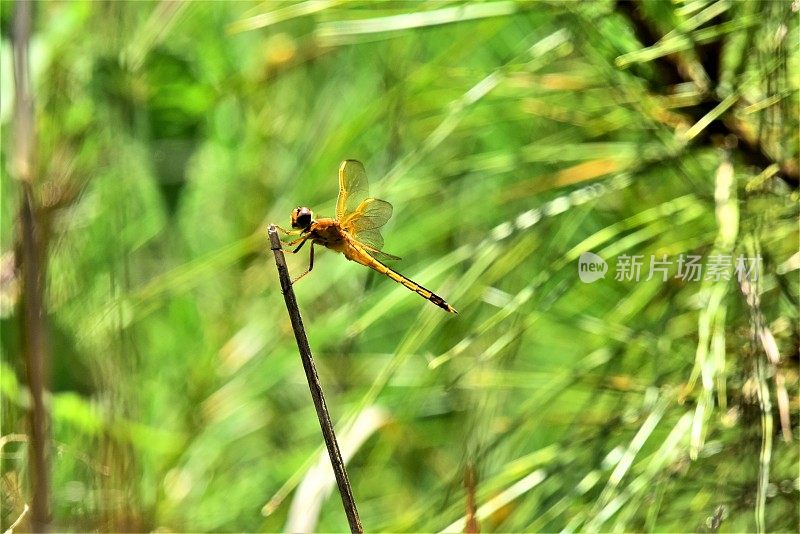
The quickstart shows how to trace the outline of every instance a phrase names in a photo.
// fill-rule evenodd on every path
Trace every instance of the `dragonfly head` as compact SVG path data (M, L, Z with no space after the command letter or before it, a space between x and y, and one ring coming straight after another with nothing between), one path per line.
M308 207L296 207L291 214L291 224L292 228L304 230L311 226L313 219L313 213Z

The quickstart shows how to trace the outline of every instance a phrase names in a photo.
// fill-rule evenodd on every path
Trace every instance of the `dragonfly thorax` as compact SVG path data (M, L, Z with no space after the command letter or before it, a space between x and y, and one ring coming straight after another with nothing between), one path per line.
M292 228L305 230L310 227L313 221L313 213L308 207L296 207L291 214L291 224Z

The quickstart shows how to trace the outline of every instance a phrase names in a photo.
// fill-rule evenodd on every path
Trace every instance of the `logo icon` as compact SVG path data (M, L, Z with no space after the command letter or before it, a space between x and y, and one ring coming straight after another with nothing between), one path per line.
M608 264L599 256L591 252L585 252L580 255L578 262L578 273L582 282L587 283L591 283L601 278L604 278L608 270Z

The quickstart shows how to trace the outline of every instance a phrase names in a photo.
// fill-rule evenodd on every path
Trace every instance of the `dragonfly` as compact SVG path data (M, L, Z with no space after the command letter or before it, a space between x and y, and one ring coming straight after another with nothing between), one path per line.
M362 163L356 160L344 160L339 167L339 190L336 205L336 217L314 219L314 213L307 207L297 207L291 211L291 230L279 229L287 235L300 235L297 239L282 244L289 247L297 246L289 253L298 253L305 243L310 242L309 267L294 279L295 283L312 271L314 263L314 245L320 245L342 254L348 259L370 268L388 277L448 312L457 313L456 309L435 293L389 267L383 261L401 259L382 251L384 242L380 230L392 216L393 208L389 202L369 197L369 185L365 169Z

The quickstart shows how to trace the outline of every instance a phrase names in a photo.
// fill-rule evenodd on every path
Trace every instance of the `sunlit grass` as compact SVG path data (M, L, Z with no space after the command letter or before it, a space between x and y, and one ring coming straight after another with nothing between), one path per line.
M610 3L518 2L387 4L331 3L40 4L32 59L40 128L41 199L74 188L76 197L52 216L47 304L51 331L54 530L278 531L289 523L298 488L325 484L312 468L323 449L267 243L266 224L288 225L290 209L305 204L321 215L333 215L338 163L347 157L364 161L374 195L394 204L394 217L384 230L387 251L404 258L391 266L447 298L460 312L451 317L402 287L330 251L318 251L313 272L295 287L337 432L354 438L348 470L367 531L462 531L466 503L463 479L468 464L477 467L476 510L482 531L703 531L724 507L723 531L796 530L797 482L797 192L780 179L797 154L797 81L785 73L797 64L797 52L768 39L797 39L797 20L777 13L756 17L750 3L706 2L646 6L643 16L673 22L657 45L643 46ZM677 258L682 254L763 256L756 305L736 279L681 281L671 265L668 280L615 280L614 259L622 254ZM25 435L28 394L13 307L2 317L2 436ZM730 42L719 74L726 90L711 96L702 76L665 89L654 83L657 59L680 57L695 66L694 46ZM20 515L29 483L24 441L3 441L3 529ZM2 166L2 254L12 254L18 187ZM311 522L319 532L347 530L338 496L332 494ZM587 285L578 279L577 259L588 250L609 261L606 278ZM761 131L766 153L782 163L762 170L739 155L747 137ZM715 137L721 116L742 134L737 147ZM9 116L3 112L3 159L9 161ZM352 427L364 414L381 414L374 427ZM308 256L289 257L291 271L304 270ZM740 52L750 38L757 40L758 58ZM12 87L3 69L3 98ZM2 58L11 47L4 32Z

